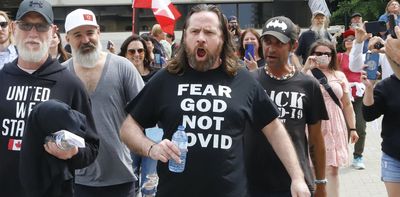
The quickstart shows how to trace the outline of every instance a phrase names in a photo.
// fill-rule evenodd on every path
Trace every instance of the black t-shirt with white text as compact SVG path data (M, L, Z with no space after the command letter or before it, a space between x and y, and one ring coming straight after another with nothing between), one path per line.
M275 80L266 74L264 68L260 68L256 71L251 73L264 88L266 92L276 105L279 111L279 118L284 124L291 138L299 158L299 161L304 172L306 182L310 189L313 190L313 174L310 167L308 145L305 128L307 124L314 124L321 120L329 119L328 117L319 84L315 79L300 72L296 72L293 77L286 80ZM245 136L245 145L246 161L250 190L259 192L266 191L290 191L291 179L283 165L273 150L268 141L260 140L259 132L252 132Z
M249 74L245 69L240 69L234 77L228 76L221 67L205 72L198 72L189 67L183 75L171 74L164 69L160 70L146 85L136 98L128 104L126 109L143 128L153 127L156 123L164 129L164 138L170 139L173 133L179 125L183 125L186 129L189 144L185 169L183 173L173 173L168 170L168 163L158 162L158 173L160 180L158 187L157 196L166 197L208 196L229 197L238 197L247 196L247 183L244 166L243 147L243 135L246 122L250 123L254 128L261 129L278 117L276 109L261 87Z

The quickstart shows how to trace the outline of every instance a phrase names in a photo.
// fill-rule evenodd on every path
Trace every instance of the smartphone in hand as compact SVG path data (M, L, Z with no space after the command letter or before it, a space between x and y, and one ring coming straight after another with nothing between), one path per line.
M254 60L254 44L250 43L249 43L245 45L245 57L247 60L251 60L250 55Z
M113 43L109 40L107 43L107 49L110 49L112 47Z
M393 14L389 14L388 16L389 28L390 29L388 29L391 36L393 38L397 39L397 36L394 29L397 24L396 23L395 16Z
M377 78L377 74L379 62L379 53L366 53L365 63L367 66L363 69L366 71L367 75L367 79L372 80L376 80Z
M365 23L365 29L367 33L373 33L386 32L387 30L386 23L383 21L371 21L373 22L369 22Z

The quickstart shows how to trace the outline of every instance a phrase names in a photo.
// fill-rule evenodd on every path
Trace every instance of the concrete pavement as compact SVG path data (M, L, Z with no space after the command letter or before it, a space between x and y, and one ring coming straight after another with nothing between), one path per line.
M362 170L356 170L350 166L340 169L340 197L386 197L387 195L384 184L380 179L381 174L380 171L381 145L380 128L381 121L380 119L373 122L367 123L367 132L365 148L364 153L364 158L366 169ZM352 158L353 149L353 145L349 145L349 153L350 159L349 164L351 164Z

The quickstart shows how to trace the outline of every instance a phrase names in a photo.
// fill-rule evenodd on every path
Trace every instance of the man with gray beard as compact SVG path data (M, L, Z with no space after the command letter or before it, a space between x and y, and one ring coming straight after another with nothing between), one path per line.
M76 171L75 188L75 197L106 197L110 196L117 197L135 197L134 182L136 179L133 173L132 165L132 161L129 149L122 143L119 137L119 130L121 125L127 114L124 110L126 103L135 97L143 87L144 83L141 76L132 63L126 58L109 53L103 52L100 41L100 30L93 12L85 9L76 9L67 15L65 23L66 39L71 46L72 58L63 63L70 71L79 77L84 84L89 93L93 108L92 110L100 142L99 154L93 164L84 169Z
M0 196L26 197L28 193L32 196L73 197L73 189L74 170L85 167L92 163L97 155L98 143L93 117L91 113L89 99L82 83L57 61L52 59L48 52L51 40L56 31L56 27L53 23L54 17L51 4L44 0L24 0L19 6L15 20L10 24L19 54L18 58L11 62L6 64L0 72L0 163ZM66 104L73 109L85 115L86 122L85 129L85 148L74 147L68 150L61 149L53 142L46 142L42 133L36 132L30 128L25 128L30 113L35 105L51 99L56 99ZM36 167L32 167L31 163L21 162L25 159L40 159L42 155L51 157L56 162L68 166L62 174L54 174L55 169ZM26 136L37 136L43 142L36 145L41 152L38 153L26 148L25 143L29 145L30 137L27 141ZM42 123L62 121L56 117L50 117ZM46 176L46 181L40 178L42 174L50 173L51 170L53 177ZM62 178L62 186L58 185L54 177ZM50 164L49 160L40 161L44 165Z
M326 39L330 41L332 41L332 37L327 30L327 28L329 24L328 19L324 12L320 11L315 11L312 16L311 21L311 25L310 29L302 33L299 38L299 42L297 50L295 52L296 55L299 56L300 61L304 64L307 59L309 55L309 48L316 40L321 39Z

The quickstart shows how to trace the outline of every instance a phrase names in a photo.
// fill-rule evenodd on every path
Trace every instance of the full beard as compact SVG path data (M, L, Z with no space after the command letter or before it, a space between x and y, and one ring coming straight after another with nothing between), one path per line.
M311 30L316 33L317 37L321 38L325 38L326 33L326 29L325 29L324 25L315 25L313 26L312 26Z
M97 62L100 58L100 56L102 48L100 41L98 41L96 45L90 42L85 44L82 44L76 51L72 46L71 48L72 56L74 57L74 61L80 65L85 68L93 68L95 67ZM85 51L86 49L87 48L91 49L89 51Z
M198 61L196 58L197 54L197 51L198 47L195 47L192 51L185 45L185 49L187 56L186 54L188 61L189 65L194 69L201 72L204 72L212 69L212 68L215 64L218 59L219 61L219 55L221 51L221 46L218 47L218 52L214 54L207 50L208 49L204 49L206 52L206 59L202 61Z
M48 53L49 47L51 41L50 37L49 39L42 42L43 43L38 42L40 43L39 50L37 51L35 51L24 46L26 45L23 43L27 41L25 39L25 41L21 39L16 39L16 44L18 51L18 57L27 62L39 63Z

